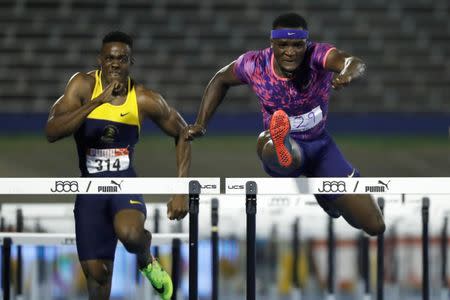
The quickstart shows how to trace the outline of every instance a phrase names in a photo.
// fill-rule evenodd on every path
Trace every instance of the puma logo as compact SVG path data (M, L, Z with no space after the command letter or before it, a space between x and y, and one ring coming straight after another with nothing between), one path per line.
M390 183L390 179L387 183L382 182L384 181L378 180L378 183L386 187L387 190L389 190L388 185Z
M119 183L115 182L117 181L111 180L111 184L112 184L116 185L121 191L121 185L123 181L123 180Z

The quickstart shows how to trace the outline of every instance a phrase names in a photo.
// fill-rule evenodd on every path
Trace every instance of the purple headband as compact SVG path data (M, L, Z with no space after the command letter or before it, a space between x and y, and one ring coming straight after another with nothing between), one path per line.
M274 39L307 39L308 37L308 32L307 30L289 29L276 29L271 31L271 38Z

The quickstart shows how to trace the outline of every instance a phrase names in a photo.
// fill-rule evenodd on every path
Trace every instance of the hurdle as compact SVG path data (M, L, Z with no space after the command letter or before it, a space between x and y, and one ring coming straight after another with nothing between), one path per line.
M218 230L219 222L219 202L217 198L213 198L211 201L211 258L212 264L211 269L212 287L211 300L218 300L219 296L219 246L218 248L219 242L219 234Z
M198 223L199 207L200 183L197 181L190 181L189 184L189 265L196 266L189 270L189 284L190 288L189 295L189 300L198 300Z
M226 194L233 195L245 195L247 220L247 300L255 300L255 248L256 244L255 237L256 224L255 220L258 195L268 195L331 194L390 194L401 195L404 200L404 194L450 194L450 178L436 177L417 178L399 177L389 178L385 177L375 178L371 177L355 178L329 177L331 178L226 178L225 187ZM424 300L429 300L428 247L428 217L429 199L424 196L422 205L423 243L423 282L422 295ZM333 238L333 221L330 219L328 228L329 232L329 250L328 257L330 272L328 279L328 292L327 299L334 299L334 282L333 271L334 267Z
M423 256L422 265L423 280L422 293L422 300L429 300L430 295L429 272L429 267L428 269L429 261L429 213L430 201L428 197L424 197L422 201L422 258Z
M377 300L384 300L384 233L377 235L377 279L376 283L377 287ZM382 215L384 216L384 212L385 200L382 196L377 199Z
M336 245L334 227L334 221L332 217L328 217L328 270L327 285L328 293L326 297L327 300L335 300L335 295L334 297L336 283L335 274L335 268L336 260L335 262Z
M300 259L300 254L299 256L300 248L300 219L301 218L297 217L292 225L292 238L291 245L293 253L293 261L292 278L292 282L294 289L294 291L293 300L301 300L301 292L298 271L297 267L298 267Z
M442 258L441 275L442 288L441 293L441 298L442 300L450 298L449 297L448 285L447 278L447 264L448 256L447 258L448 245L447 241L448 237L448 216L447 214L444 218L441 234L441 254Z
M198 299L198 217L200 193L207 195L215 195L220 194L220 178L175 178L171 177L161 178L152 178L144 177L134 178L124 177L102 178L66 177L68 178L0 178L0 194L7 195L11 194L28 195L44 194L49 195L78 194L142 194L165 195L182 194L189 195L189 235L183 234L153 234L152 245L172 244L174 240L189 242L189 299ZM3 300L10 300L10 275L11 245L57 245L61 246L68 245L74 245L76 241L74 234L9 233L1 233L0 240L3 249L2 254L3 270Z
M0 245L3 251L2 262L3 295L3 300L11 299L10 293L11 287L10 283L11 269L11 249L13 245L17 245L19 247L23 245L32 246L72 246L76 245L76 241L75 234L71 233L63 233L59 234L51 233L6 233L0 233ZM152 234L152 244L157 245L161 245L170 244L174 239L178 239L184 242L189 242L189 234ZM18 265L17 280L18 287L16 288L18 296L22 295L22 283L21 266ZM20 257L20 253L18 253L18 257Z

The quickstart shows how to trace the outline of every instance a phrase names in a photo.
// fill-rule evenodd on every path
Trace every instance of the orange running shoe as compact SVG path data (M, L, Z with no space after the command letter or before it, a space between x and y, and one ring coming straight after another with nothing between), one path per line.
M274 145L278 160L281 166L286 168L290 166L292 162L292 156L286 145L289 142L286 140L289 136L290 130L290 122L287 114L282 110L278 110L273 114L270 122L270 126L269 131Z

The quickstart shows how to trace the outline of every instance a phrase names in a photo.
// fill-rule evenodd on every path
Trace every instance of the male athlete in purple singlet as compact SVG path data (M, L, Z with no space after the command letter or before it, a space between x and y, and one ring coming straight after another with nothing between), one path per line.
M260 134L257 144L257 152L267 173L274 177L297 177L301 175L308 177L356 177L360 174L344 157L325 128L328 114L328 104L331 88L338 89L347 85L364 74L365 66L362 60L346 53L327 43L314 42L308 38L307 23L303 17L294 13L282 14L274 20L271 33L270 48L246 52L234 61L217 72L206 88L195 124L190 126L186 139L192 139L202 136L206 133L206 125L224 98L230 86L246 84L250 86L259 98L262 112L265 131ZM371 236L384 232L385 226L380 210L370 195L340 194L322 194L315 195L318 202L330 216L337 218L341 215L354 227L362 229Z

